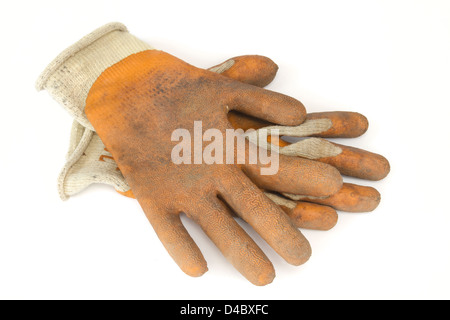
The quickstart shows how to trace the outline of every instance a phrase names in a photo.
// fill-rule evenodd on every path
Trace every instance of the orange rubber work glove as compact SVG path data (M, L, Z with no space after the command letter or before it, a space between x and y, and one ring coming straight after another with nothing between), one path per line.
M58 185L61 196L64 199L83 190L93 183L99 183L110 184L120 193L126 196L135 198L113 158L95 132L87 130L74 120L71 136L71 142L67 162L60 175ZM265 188L265 194L283 209L298 228L322 230L329 230L337 223L338 217L336 210L351 212L366 212L374 210L380 202L380 194L376 189L366 186L344 183L343 187L335 194L328 197L309 197L287 193L283 195L273 193L269 184ZM308 114L306 122L297 128L288 127L281 130L290 129L291 133L298 134L301 128L307 126L311 127L310 136L332 138L352 138L357 137L365 133L368 127L368 120L360 113L339 111L337 112L324 112ZM386 176L389 170L389 164L385 158L379 155L355 148L337 145L342 150L341 154L326 158L316 158L317 161L329 161L343 174L369 180L377 180ZM273 61L266 57L249 55L231 58L220 64L208 69L233 79L246 83L262 87L268 85L275 77L278 67ZM231 112L227 115L235 128L256 129L270 125L237 112ZM304 149L298 155L314 154L314 150ZM284 147L291 144L281 140L279 144Z
M200 251L181 223L179 213L183 212L197 222L230 262L251 282L258 285L270 284L275 274L272 264L260 249L231 216L230 209L253 227L269 245L289 263L299 265L307 261L312 253L309 243L280 208L267 198L257 185L276 179L279 183L271 185L275 191L322 197L334 194L342 187L342 177L336 169L320 162L280 155L278 171L273 176L257 175L268 166L260 162L235 164L175 164L171 158L174 143L170 139L175 130L182 128L195 135L194 121L202 121L203 130L218 129L223 133L234 128L226 117L229 111L234 110L281 125L299 125L307 117L303 105L293 98L234 80L209 71L196 68L164 52L152 49L131 35L119 24L110 24L92 33L59 56L43 74L38 82L38 88L45 88L76 117L87 120L86 127L91 124L113 157L165 248L183 271L192 276L199 276L207 270L206 262ZM244 151L236 153L235 159L249 158L253 145L246 140ZM70 107L85 102L85 118L83 111Z

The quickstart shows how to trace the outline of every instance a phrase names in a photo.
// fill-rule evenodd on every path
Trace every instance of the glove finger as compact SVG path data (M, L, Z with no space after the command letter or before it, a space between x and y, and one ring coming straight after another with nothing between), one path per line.
M232 174L232 178L226 181L222 181L219 191L221 197L233 210L236 214L250 225L277 253L289 263L295 265L299 265L305 263L309 258L311 254L311 248L309 242L293 224L287 215L261 191L241 172L237 171Z
M367 131L368 125L367 119L361 114L353 112L342 112L327 112L307 114L306 121L300 125L294 126L280 126L268 125L263 128L267 130L278 130L277 135L293 137L324 137L347 138L352 138L360 136ZM247 126L259 127L264 123L255 119L243 119L234 122L238 122L242 125Z
M329 197L314 197L302 196L291 194L283 194L287 197L293 200L299 200L329 206L337 210L348 212L369 212L374 210L379 204L381 199L381 195L375 188L348 183L344 183L343 187L335 194Z
M356 112L344 112L339 111L335 112L330 112L308 113L306 116L306 121L297 127L275 127L279 129L280 135L303 137L311 136L309 137L347 138L351 138L360 136L368 130L368 122L366 117ZM234 128L242 128L243 130L254 129L259 129L265 127L274 127L275 124L251 116L234 111L228 113L228 118Z
M265 285L271 283L275 276L275 271L272 264L268 258L251 238L239 225L231 216L228 208L217 199L197 202L195 206L189 208L187 214L200 225L203 230L223 254L242 275L255 285Z
M390 171L390 165L388 160L381 155L357 148L342 145L334 143L332 144L340 148L342 152L336 156L326 157L315 160L329 164L337 168L341 173L341 174L358 178L375 181L381 180L387 176Z
M269 122L234 111L228 113L228 118L234 128L242 128L243 130L254 129L259 129L265 127L278 129L281 136L310 137L335 138L350 138L359 137L367 131L368 127L368 121L366 117L361 114L354 112L331 112L309 113L306 116L306 121L300 125L295 127L278 127Z
M241 82L260 87L264 87L271 83L275 77L279 67L270 59L266 57L257 55L246 55L242 56L234 57L220 64L208 69L210 71L215 72L227 77Z
M390 171L390 165L388 160L381 155L357 148L342 145L330 142L321 138L313 138L305 139L295 143L290 143L278 138L275 143L272 138L268 136L268 141L281 147L279 151L282 155L295 156L306 158L328 164L338 169L340 173L344 175L368 180L377 181L386 177Z
M355 112L346 112L342 111L330 112L325 112L307 113L305 122L295 127L275 126L269 122L234 111L228 113L228 119L235 128L240 128L244 130L253 129L259 129L265 127L268 129L278 129L280 136L301 137L341 138L355 138L361 136L367 131L369 124L366 117L359 113Z
M369 124L367 118L363 115L359 113L355 112L350 112L339 111L335 112L329 112L307 113L307 121L315 121L327 119L331 121L329 129L326 130L319 133L309 135L312 136L326 138L353 138L358 137L362 135L367 131Z
M284 125L299 125L306 119L306 112L305 108L301 102L293 98L286 95L235 81L230 81L223 91L227 91L226 95L230 98L227 103L228 110L235 110L251 116L277 124Z
M329 230L335 226L338 220L338 214L332 207L301 201L294 201L270 192L265 192L266 196L283 209L297 228L300 228L316 230Z
M286 192L304 195L321 196L328 196L337 192L342 186L342 177L337 169L329 165L322 163L298 157L291 157L283 155L278 155L278 171L273 174L261 174L263 168L273 166L273 163L266 165L260 163L254 164L246 163L241 167L244 172L259 188L280 192Z
M157 235L169 254L178 265L182 271L191 276L195 277L203 275L207 270L207 264L200 250L184 227L178 214L169 214L166 212L161 212L155 208L150 209L152 210L145 210L147 216Z

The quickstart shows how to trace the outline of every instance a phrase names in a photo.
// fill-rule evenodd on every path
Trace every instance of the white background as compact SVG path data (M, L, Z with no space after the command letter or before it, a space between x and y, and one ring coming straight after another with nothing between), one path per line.
M449 208L450 46L450 1L141 1L17 1L3 2L0 11L1 43L0 60L1 102L0 267L0 299L450 299L450 212ZM272 58L280 67L277 78L268 88L296 97L304 103L309 111L342 110L361 112L369 118L370 128L364 136L345 143L385 155L391 162L391 174L381 182L358 181L377 188L382 193L382 202L374 212L361 214L339 213L339 225L327 232L303 230L313 249L313 256L304 266L296 267L287 264L247 227L275 265L277 276L272 284L261 288L251 285L225 260L196 225L184 221L208 261L209 271L201 278L191 278L182 273L165 251L135 200L122 197L108 186L94 186L65 202L59 199L56 189L56 178L63 163L69 139L71 118L47 93L34 91L34 81L47 64L62 50L97 27L112 21L123 22L135 36L194 65L206 68L236 55L259 54Z

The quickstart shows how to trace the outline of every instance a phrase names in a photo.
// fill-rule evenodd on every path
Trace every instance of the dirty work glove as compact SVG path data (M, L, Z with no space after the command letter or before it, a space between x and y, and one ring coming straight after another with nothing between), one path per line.
M93 183L104 183L112 185L120 193L130 197L134 197L112 156L107 150L95 132L86 129L76 121L74 121L71 134L70 148L67 157L67 161L58 179L58 189L62 199L66 199L70 196L83 190ZM286 193L284 197L271 191L271 187L267 185L265 193L268 197L283 208L298 228L328 230L336 224L338 216L336 210L351 212L365 212L374 210L380 202L380 195L376 189L366 186L344 183L343 187L335 194L329 197L308 197ZM308 133L315 136L336 137L357 137L363 134L368 128L368 121L363 115L352 112L326 112L307 115L307 121L298 127L288 127L295 133L299 134L300 130L303 136ZM232 58L208 70L216 72L239 81L263 87L270 83L274 78L279 67L268 58L261 56L241 56ZM345 173L363 178L381 177L387 174L388 163L384 157L362 150L341 146L351 151L341 162L351 164L346 166L335 165L339 168L347 168ZM231 111L228 116L235 128L260 128L267 124ZM305 148L298 147L296 156L316 154L315 160L322 161L327 158L316 158L321 150L314 150L314 144L308 144ZM338 157L337 152L331 147L333 158ZM284 141L279 141L283 147L290 144ZM355 155L359 155L359 160L355 160ZM288 129L282 126L281 131ZM293 201L299 199L303 201Z
M234 80L209 71L198 69L164 52L155 50L128 33L122 24L109 24L95 31L58 56L39 79L37 87L48 90L54 98L68 108L81 124L87 127L91 124L113 157L165 248L183 271L192 276L199 276L207 270L206 262L198 248L181 223L178 213L183 212L190 218L196 221L229 261L251 282L258 285L270 283L274 277L274 269L267 257L231 216L230 209L253 227L270 246L289 263L299 265L307 261L311 253L309 243L281 209L265 196L255 183L262 184L275 179L279 183L272 185L275 191L320 197L332 195L342 187L342 178L338 171L327 164L295 157L279 156L279 171L272 176L260 175L261 169L268 167L260 162L236 164L236 158L248 159L253 146L246 141L244 152L235 153L235 164L174 164L170 158L175 143L169 140L176 129L183 128L193 135L194 121L202 121L203 130L218 129L223 133L232 127L227 118L228 111L234 110L281 125L297 125L303 122L306 115L303 105L295 99ZM85 110L76 110L84 102Z

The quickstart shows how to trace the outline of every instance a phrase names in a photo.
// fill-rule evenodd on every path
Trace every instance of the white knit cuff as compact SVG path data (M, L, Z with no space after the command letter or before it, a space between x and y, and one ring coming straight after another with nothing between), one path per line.
M132 54L147 50L153 50L151 46L135 37L129 33L124 25L119 23L110 23L94 31L77 42L65 50L54 59L41 74L36 83L36 90L47 90L56 101L65 107L74 118L82 125L91 130L94 130L87 118L84 112L86 99L89 91L93 84L102 73L103 71Z

